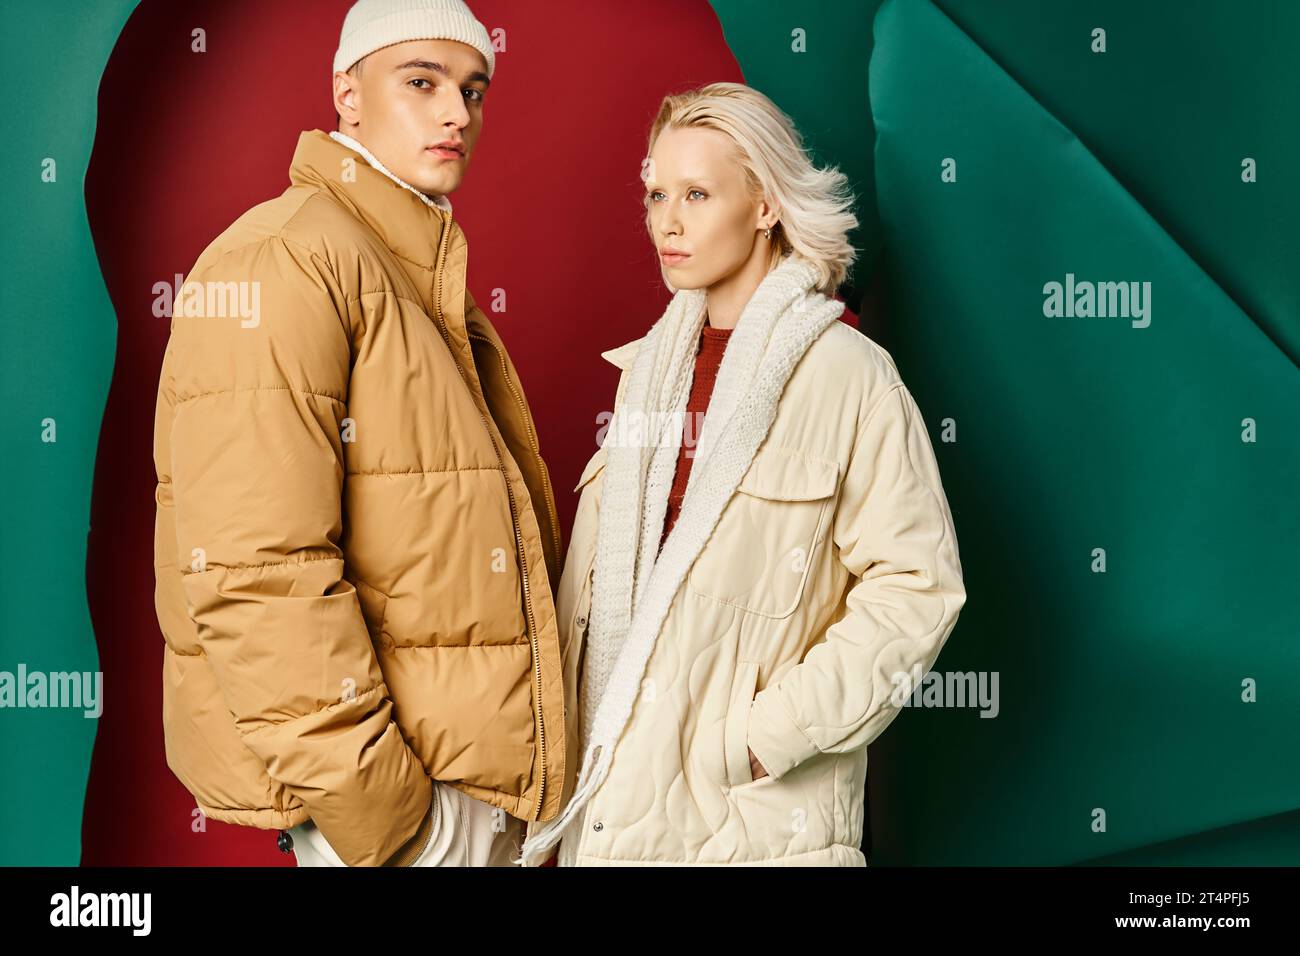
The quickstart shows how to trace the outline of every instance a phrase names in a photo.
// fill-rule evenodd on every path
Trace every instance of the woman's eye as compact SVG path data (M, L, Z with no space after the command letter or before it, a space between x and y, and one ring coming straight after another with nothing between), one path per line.
M688 194L688 197L695 196L697 195L701 198L705 198L705 194L700 190L696 189L692 189Z
M663 195L661 191L652 191L649 195L650 201L659 201L659 197Z

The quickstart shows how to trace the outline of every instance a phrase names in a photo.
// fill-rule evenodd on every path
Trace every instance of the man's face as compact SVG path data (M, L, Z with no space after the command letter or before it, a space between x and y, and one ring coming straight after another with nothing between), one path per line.
M382 48L362 59L360 74L339 72L334 74L334 96L340 131L360 141L395 175L428 195L446 195L459 187L482 128L484 96L488 88L487 65L481 53L466 44L449 40L413 40Z

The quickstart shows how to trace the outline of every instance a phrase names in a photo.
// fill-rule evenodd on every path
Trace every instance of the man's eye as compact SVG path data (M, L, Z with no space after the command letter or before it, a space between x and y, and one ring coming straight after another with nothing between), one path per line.
M423 83L428 84L429 80L422 78L415 78L408 82L412 84Z
M472 88L466 90L465 93L470 95L471 100L474 102L482 102L484 97L483 91Z

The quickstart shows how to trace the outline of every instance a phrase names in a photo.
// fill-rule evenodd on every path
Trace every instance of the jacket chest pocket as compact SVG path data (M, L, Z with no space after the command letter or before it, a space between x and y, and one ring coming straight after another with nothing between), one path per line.
M836 462L810 457L788 449L764 448L759 451L732 499L723 510L714 532L692 568L689 579L691 589L697 594L753 614L775 618L789 617L799 605L812 567L814 553L823 537L838 483L839 471Z

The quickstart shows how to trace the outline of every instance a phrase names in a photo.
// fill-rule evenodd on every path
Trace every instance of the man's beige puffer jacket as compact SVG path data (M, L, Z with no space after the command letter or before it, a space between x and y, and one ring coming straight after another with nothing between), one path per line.
M495 330L466 290L466 238L448 211L430 205L319 129L301 133L285 193L246 212L203 251L176 301L158 392L154 449L156 473L156 608L164 636L163 711L167 762L209 818L263 828L286 828L311 818L347 865L382 865L416 834L430 805L432 778L524 820L549 820L560 808L568 745L552 582L558 580L562 546L551 489L519 378Z

